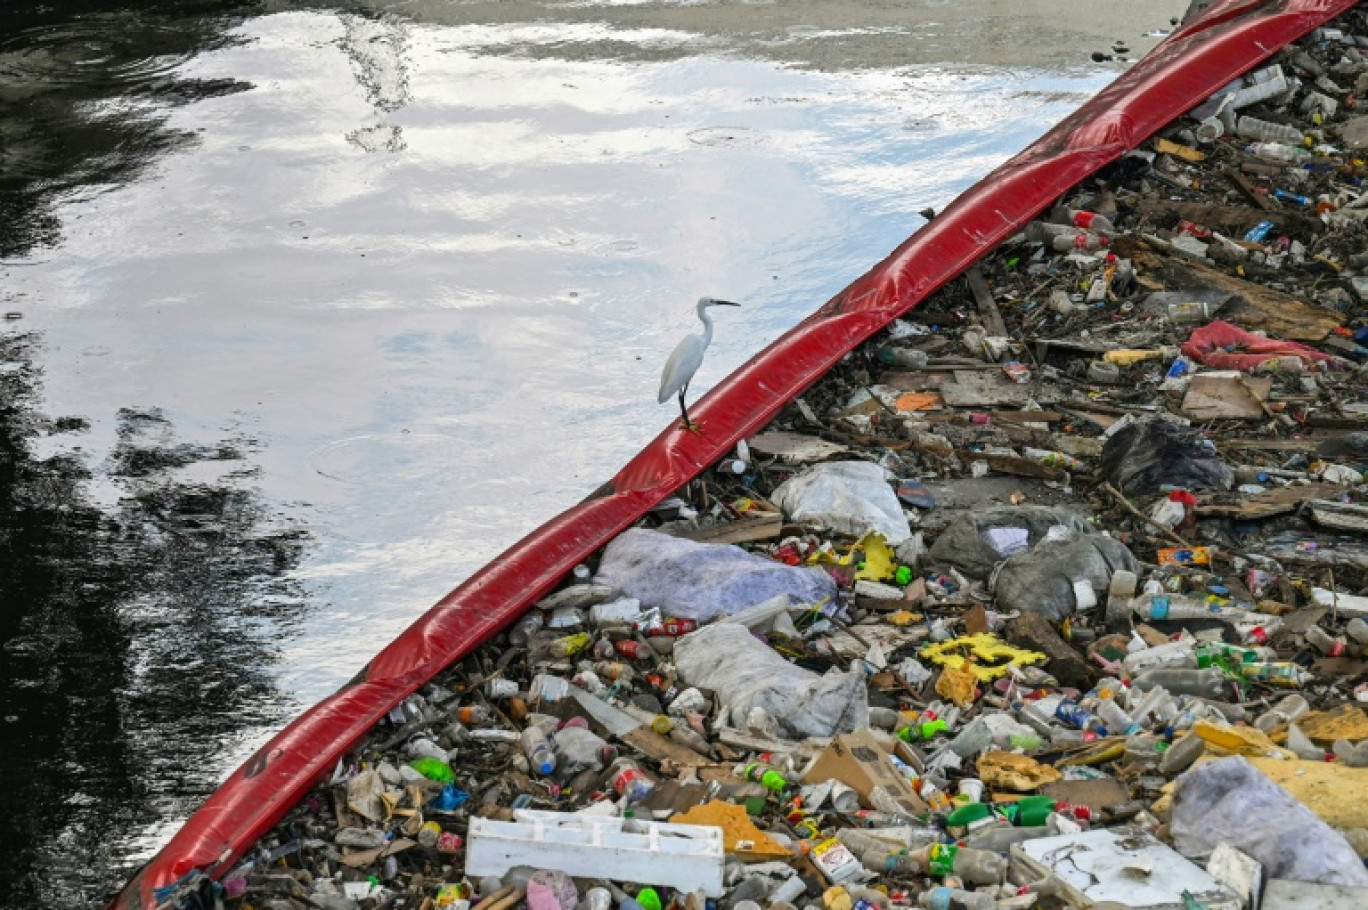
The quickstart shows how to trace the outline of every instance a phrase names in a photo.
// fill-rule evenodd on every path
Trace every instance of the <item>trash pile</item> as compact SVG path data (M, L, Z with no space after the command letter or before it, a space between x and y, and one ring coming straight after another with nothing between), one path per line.
M1368 90L1368 19L1358 11L1285 50L1077 188L955 282L841 363L770 425L615 540L508 630L407 699L218 883L228 908L480 908L484 910L849 910L1113 907L1227 910L1368 905L1368 516L1363 473L1368 457L1368 117L1354 102Z

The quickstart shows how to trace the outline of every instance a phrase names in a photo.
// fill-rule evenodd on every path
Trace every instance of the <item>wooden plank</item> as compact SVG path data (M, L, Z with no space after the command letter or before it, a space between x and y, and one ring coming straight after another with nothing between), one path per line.
M967 465L980 460L987 463L991 470L998 473L1054 481L1063 481L1068 479L1069 473L1061 469L1041 464L1019 456L999 455L963 450L958 450L954 453Z
M1260 194L1244 174L1232 168L1226 168L1221 174L1252 204L1265 212L1275 210L1275 206L1266 194Z
M1239 500L1235 502L1220 502L1224 498L1229 498L1232 494L1203 494L1197 497L1196 514L1205 517L1215 516L1242 519L1260 519L1293 512L1307 501L1332 497L1346 491L1348 487L1332 484L1314 483L1304 485L1285 487L1251 495L1235 494Z
M783 524L783 515L774 513L760 513L755 517L749 517L728 523L692 530L676 532L674 536L707 543L738 543L778 538Z
M968 286L975 299L978 311L984 320L984 326L990 336L1007 337L1008 332L993 295L977 265L970 268L965 274Z

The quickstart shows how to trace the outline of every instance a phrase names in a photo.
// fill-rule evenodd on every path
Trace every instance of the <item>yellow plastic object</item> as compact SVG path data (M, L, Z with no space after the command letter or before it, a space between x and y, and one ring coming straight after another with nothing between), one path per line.
M884 581L894 577L897 567L897 558L895 552L888 545L883 535L876 532L870 532L863 537L840 558L827 551L819 551L812 559L812 563L845 566L851 565L858 551L862 554L861 565L853 577L858 580Z
M1159 153L1172 155L1188 162L1197 163L1206 159L1207 155L1197 149L1161 138L1157 138L1154 143L1154 150Z
M920 656L944 667L959 669L967 665L980 682L989 682L1006 674L1009 666L1029 665L1044 662L1047 658L1045 654L1016 648L989 634L978 634L951 639L944 642L929 644L921 650Z
M1276 745L1261 731L1253 727L1219 724L1203 719L1193 724L1192 731L1210 746L1229 754L1237 754L1255 757L1297 758L1295 754Z
M1166 351L1162 349L1116 349L1104 353L1103 361L1121 366L1128 366L1142 361L1154 359L1164 359Z

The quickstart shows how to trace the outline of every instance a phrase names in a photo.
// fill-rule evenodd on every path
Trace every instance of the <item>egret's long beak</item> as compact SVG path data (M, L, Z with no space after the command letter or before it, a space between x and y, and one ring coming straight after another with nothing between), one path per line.
M723 300L714 299L710 302L715 305L724 305L737 307L741 306L741 304L734 302L727 301Z

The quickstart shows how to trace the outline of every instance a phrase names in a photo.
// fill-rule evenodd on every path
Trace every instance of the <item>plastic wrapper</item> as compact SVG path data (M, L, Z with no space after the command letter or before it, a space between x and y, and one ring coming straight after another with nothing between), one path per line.
M836 596L836 582L821 569L792 567L730 545L704 544L646 529L628 529L611 542L605 550L595 582L615 587L626 596L637 598L646 606L659 608L665 615L702 621L735 613L784 594L795 602L813 604Z
M1091 530L1083 519L1065 510L1039 506L1023 506L991 509L966 515L950 524L937 538L929 553L930 565L940 568L954 568L973 579L987 581L998 565L1011 557L1028 550L1048 537L1053 527L1081 534L1090 534Z
M732 726L745 728L755 709L760 709L776 722L784 737L830 736L868 726L868 707L865 674L856 665L846 672L831 671L821 676L792 664L756 638L744 626L720 622L678 639L673 653L680 680L689 685L713 690L725 708L724 715Z
M1230 490L1234 481L1234 472L1217 453L1213 444L1197 429L1182 427L1165 420L1154 418L1130 424L1117 432L1105 443L1101 458L1102 472L1113 485L1125 493L1157 493L1163 485L1193 490Z
M911 528L889 483L885 468L869 462L851 461L821 463L811 467L780 485L770 498L795 522L820 526L835 532L860 537L871 531L881 533L890 545L895 546L911 537Z
M1368 873L1348 842L1295 798L1238 755L1205 763L1178 777L1174 799L1171 826L1175 847L1187 857L1204 859L1222 842L1228 843L1262 863L1271 877L1328 884L1368 886Z

